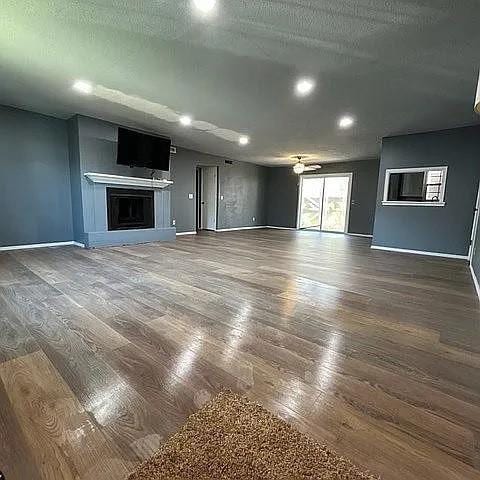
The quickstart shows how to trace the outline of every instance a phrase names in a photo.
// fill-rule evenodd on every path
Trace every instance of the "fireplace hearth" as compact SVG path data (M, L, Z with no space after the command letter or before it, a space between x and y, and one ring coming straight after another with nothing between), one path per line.
M112 188L106 188L107 200L108 231L122 230L143 229L155 228L154 213L154 194L153 190L142 190L134 189Z

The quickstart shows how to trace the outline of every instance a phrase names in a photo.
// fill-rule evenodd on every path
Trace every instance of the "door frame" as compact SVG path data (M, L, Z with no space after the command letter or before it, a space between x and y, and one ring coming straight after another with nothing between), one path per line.
M470 238L471 242L469 248L468 259L470 264L471 264L475 251L475 245L477 234L477 229L479 221L480 213L480 181L479 183L476 202L474 210L474 216L472 230Z
M299 192L297 202L297 223L296 228L301 230L301 213L303 186L303 180L306 178L316 178L339 177L349 177L349 184L347 196L347 207L345 223L345 228L343 232L338 231L334 231L322 230L320 224L320 228L318 231L323 232L332 233L340 233L347 234L349 229L349 224L351 204L351 198L353 179L353 172L346 172L344 173L314 174L303 174L298 176L300 177ZM324 194L323 192L322 201L322 210L320 218L320 223L322 222L323 212L323 198ZM311 230L306 228L302 230L316 231L318 230Z
M219 167L215 165L197 165L196 170L198 177L196 175L196 231L200 231L204 230L211 231L216 231L218 228L218 215L219 193ZM205 196L203 190L205 169L214 169L215 173L215 183L214 187L215 195L214 194L215 202L215 225L213 229L205 229L202 227L203 219L202 201Z

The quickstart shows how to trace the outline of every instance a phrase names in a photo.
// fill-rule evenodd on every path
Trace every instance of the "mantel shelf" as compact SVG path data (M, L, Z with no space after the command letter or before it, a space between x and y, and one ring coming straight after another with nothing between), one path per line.
M129 186L140 187L144 187L156 189L163 189L173 184L173 181L162 179L154 179L135 177L131 177L107 174L89 172L84 174L91 182L104 184Z

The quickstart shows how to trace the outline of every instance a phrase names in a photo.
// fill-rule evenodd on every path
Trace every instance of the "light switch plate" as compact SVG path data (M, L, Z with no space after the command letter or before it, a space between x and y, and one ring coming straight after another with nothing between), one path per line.
M224 195L220 195L220 200L224 200Z
M188 196L188 197L191 201L194 197L194 194L193 193L189 193Z

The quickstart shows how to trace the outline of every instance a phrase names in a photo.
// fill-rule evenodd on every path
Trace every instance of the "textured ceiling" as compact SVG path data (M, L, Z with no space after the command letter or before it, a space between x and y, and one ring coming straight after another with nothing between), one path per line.
M315 162L378 157L381 136L477 123L473 108L480 56L479 0L280 0L218 0L218 11L212 19L200 18L192 10L190 0L2 0L0 12L0 103L67 118L76 112L171 135L176 144L234 158L261 163L287 164L293 154L308 154ZM314 76L318 85L313 95L299 100L293 93L295 80L302 75ZM94 96L81 96L70 88L75 79L87 79L95 85ZM339 115L351 112L359 121L352 130L341 131L335 126ZM196 121L191 129L179 127L177 120L180 113L191 113ZM251 136L251 144L243 149L233 141L242 132Z

